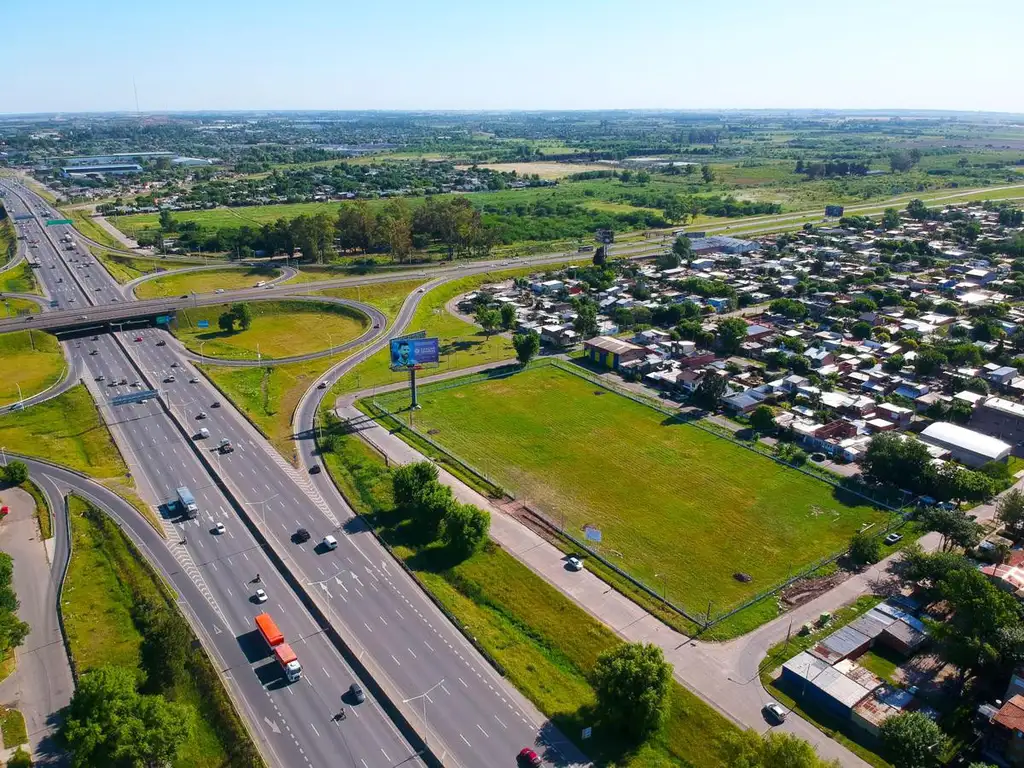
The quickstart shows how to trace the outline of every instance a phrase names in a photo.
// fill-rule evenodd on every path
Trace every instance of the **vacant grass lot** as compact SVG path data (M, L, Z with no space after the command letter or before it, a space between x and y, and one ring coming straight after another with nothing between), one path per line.
M157 272L178 269L192 265L192 263L178 260L170 261L159 259L150 259L127 256L93 247L91 250L94 255L106 268L118 283L124 284L136 278ZM194 265L202 264L204 262L196 261Z
M30 300L12 297L8 297L3 300L4 309L3 316L8 317L27 314L35 314L41 311L39 304Z
M7 450L56 462L99 478L123 478L128 471L86 388L80 384L57 397L23 410L0 415L0 445Z
M174 333L189 349L206 357L232 359L256 359L258 353L266 360L320 351L349 342L365 331L369 321L362 313L342 305L302 301L249 302L253 317L249 330L240 330L237 323L233 332L221 331L218 326L218 317L228 310L230 305L218 305L178 311ZM209 328L199 328L197 323L204 320L209 321Z
M37 294L41 293L32 270L26 260L20 264L10 269L0 272L0 293L26 293Z
M217 289L232 290L255 287L257 282L270 280L280 276L280 271L274 268L250 268L242 267L205 270L173 274L147 281L137 286L135 293L138 298L143 299L178 296L191 293L211 293Z
M402 526L392 513L389 474L380 456L359 439L345 435L337 441L338 453L325 453L325 464L355 509L367 515L427 588L505 669L511 682L600 765L624 768L665 768L683 766L717 767L725 765L720 743L722 738L737 732L731 723L683 687L674 683L669 717L663 730L636 753L625 753L597 727L594 740L579 742L581 726L592 724L591 708L596 698L588 677L599 654L621 642L614 634L498 546L488 546L468 560L452 566L438 549L415 551L402 544Z
M56 337L42 331L17 331L0 335L0 358L3 362L3 373L0 377L0 406L16 402L19 398L19 385L23 397L27 398L47 388L58 381L66 367L63 355Z
M673 423L660 413L551 366L541 366L499 381L488 381L445 390L424 388L419 399L424 409L415 413L415 426L528 503L544 510L579 538L585 525L594 525L603 531L602 553L694 613L705 613L711 600L715 614L785 578L788 572L841 549L864 522L881 519L882 513L865 506L850 506L835 496L831 487L687 424ZM733 575L742 572L752 576L750 583L741 583ZM404 394L381 397L402 406Z
M141 560L127 539L110 519L90 508L84 501L72 495L69 500L72 536L72 555L62 598L62 607L70 652L75 670L79 675L107 664L137 671L141 683L143 675L142 645L144 638L132 617L137 606L144 601L176 612L157 576ZM227 764L227 745L222 743L200 691L190 677L185 674L164 696L196 709L192 734L182 748L175 766L221 766Z

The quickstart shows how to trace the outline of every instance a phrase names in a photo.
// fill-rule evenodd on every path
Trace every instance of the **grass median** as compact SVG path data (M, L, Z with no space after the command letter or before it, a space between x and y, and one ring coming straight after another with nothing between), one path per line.
M219 289L226 290L237 290L255 287L258 282L265 282L279 277L281 273L277 268L255 267L226 267L218 269L201 270L168 275L144 282L136 287L135 294L139 299L173 297L194 293L211 293ZM179 268L172 263L167 268L172 269ZM180 267L188 267L186 263Z
M262 764L243 724L233 708L213 666L175 606L173 592L144 561L140 554L109 517L74 495L69 499L72 535L72 556L62 597L62 609L74 671L79 675L106 665L131 669L148 693L157 693L195 710L194 728L173 765L206 767ZM157 616L165 630L189 646L184 652L179 648L167 649L154 634ZM155 685L151 680L158 679L168 682Z
M2 736L4 749L9 749L28 743L28 736L24 717L21 712L15 709L0 706L0 732Z
M452 567L439 551L417 550L404 545L401 522L395 519L390 493L389 471L378 453L356 437L340 434L333 442L336 452L325 452L323 461L350 503L366 516L420 580L488 654L504 667L510 681L600 765L636 768L652 766L725 766L721 740L738 732L731 723L682 686L673 683L671 711L665 728L639 750L631 751L606 734L596 733L592 740L578 741L595 703L595 694L588 677L599 654L621 642L618 637L494 543L469 559Z
M202 261L189 262L176 260L172 261L161 259L151 259L127 256L94 247L90 249L93 254L106 268L111 275L118 283L123 284L140 277L155 273L201 265Z

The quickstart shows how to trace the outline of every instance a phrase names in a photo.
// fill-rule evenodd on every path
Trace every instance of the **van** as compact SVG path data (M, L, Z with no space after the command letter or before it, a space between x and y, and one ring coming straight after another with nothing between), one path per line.
M261 288L265 286L266 285L266 281L261 281L257 282L255 287L257 288Z
M197 435L196 439L205 439L210 437L210 431L205 427L200 429Z
M337 548L338 544L336 538L332 535L328 535L324 537L322 543L323 547L328 550L333 550Z

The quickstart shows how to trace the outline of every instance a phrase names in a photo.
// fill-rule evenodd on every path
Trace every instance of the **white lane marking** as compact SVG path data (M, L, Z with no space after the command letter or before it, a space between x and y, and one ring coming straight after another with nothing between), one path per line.
M489 738L489 736L479 724L475 725L486 738Z
M505 729L507 730L507 727L503 721L495 715L494 716L495 720Z
M460 737L463 741L468 747L471 747L471 745L465 737L460 733Z
M317 736L318 737L320 736L319 732L311 722L310 726L314 732Z
M324 674L327 678L330 678L330 676L326 669L323 667L322 666L322 670Z
M465 682L461 677L458 677L459 682L465 687L468 688L468 686Z
M434 652L434 650L426 640L423 640L424 645L432 652Z
M407 648L408 651L412 656L415 660L417 658L416 654L413 652L411 648Z
M401 666L401 664L397 658L392 654L390 654L392 659L393 659L398 666Z

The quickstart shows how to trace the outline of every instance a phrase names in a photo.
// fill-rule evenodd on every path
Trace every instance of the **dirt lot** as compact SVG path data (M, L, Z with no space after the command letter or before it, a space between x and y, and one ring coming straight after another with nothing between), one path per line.
M536 174L543 179L549 179L562 178L575 173L596 170L610 170L613 166L609 164L583 163L539 162L522 162L520 163L501 163L481 164L480 167L507 172L516 171L518 175L531 174ZM460 169L466 169L470 166L456 166Z

